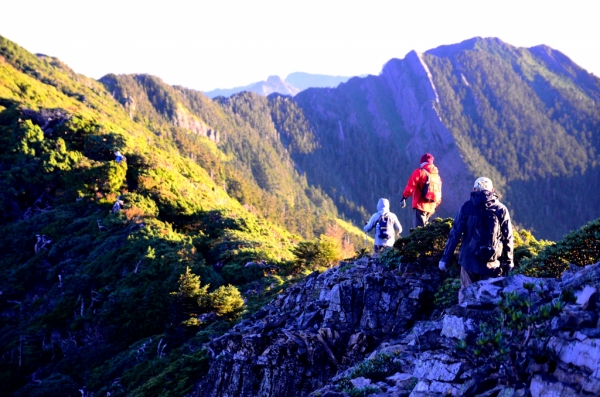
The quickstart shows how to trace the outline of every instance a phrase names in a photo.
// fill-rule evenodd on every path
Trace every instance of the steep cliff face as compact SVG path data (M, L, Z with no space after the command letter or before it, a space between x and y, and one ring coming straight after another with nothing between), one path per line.
M440 115L440 99L429 68L425 62L422 54L412 51L402 60L391 60L384 67L381 75L385 80L393 94L397 112L409 137L406 147L406 153L407 159L418 159L424 153L433 153L435 157L435 163L443 175L443 203L439 210L441 214L452 214L464 202L465 192L469 191L474 174L469 172L463 160L454 137L447 127Z
M172 121L174 125L183 129L208 138L217 143L219 143L220 139L219 133L210 127L200 119L187 110L187 109L179 104L174 112Z
M421 54L412 51L404 60L394 59L388 62L379 76L369 76L363 79L354 78L334 89L310 89L300 93L295 98L314 128L320 147L314 154L298 160L306 171L310 181L321 185L339 200L343 197L369 209L373 208L379 197L386 197L390 199L392 210L396 212L406 229L412 226L412 212L408 210L402 211L393 206L400 201L407 181L412 171L419 166L419 157L428 152L433 154L443 180L443 200L435 215L443 217L454 216L459 207L468 197L475 175L466 165L455 138L440 115L440 99L430 71Z

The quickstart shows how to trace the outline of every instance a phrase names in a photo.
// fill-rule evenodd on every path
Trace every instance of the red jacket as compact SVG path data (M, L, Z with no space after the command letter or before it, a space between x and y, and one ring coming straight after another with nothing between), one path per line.
M411 175L403 193L403 197L407 198L413 195L412 208L421 210L422 212L433 213L437 207L441 203L441 199L436 203L423 201L422 196L422 192L423 186L427 179L427 174L425 170L431 174L439 174L437 167L434 165L429 163L421 167L417 168Z

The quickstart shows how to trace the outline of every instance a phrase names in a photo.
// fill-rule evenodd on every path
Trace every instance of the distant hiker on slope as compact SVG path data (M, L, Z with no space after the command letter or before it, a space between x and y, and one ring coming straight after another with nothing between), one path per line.
M459 253L459 263L461 267L459 298L459 304L464 300L463 290L473 282L501 276L504 270L507 274L513 267L513 237L511 221L507 208L500 202L494 190L492 182L489 178L481 177L476 180L470 200L463 204L454 221L439 267L443 271L447 271L447 264L450 260L461 238L463 238Z
M389 211L389 203L388 199L380 198L377 205L378 212L372 215L369 221L364 227L364 231L367 232L371 231L374 227L376 228L374 244L375 253L377 253L384 247L392 247L394 244L397 230L398 236L402 231L402 227L396 215Z
M118 163L122 162L126 162L126 158L119 152L121 151L115 151L114 156L115 154L115 161Z
M434 156L426 152L420 159L421 164L420 167L413 171L406 185L401 203L403 209L406 205L406 199L412 196L412 207L414 210L414 228L425 226L428 222L430 217L435 211L441 202L442 192L442 182L437 167L433 165Z

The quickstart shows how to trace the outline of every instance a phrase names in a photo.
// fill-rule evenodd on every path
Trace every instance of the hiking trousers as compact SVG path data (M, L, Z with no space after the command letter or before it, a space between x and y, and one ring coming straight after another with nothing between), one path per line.
M431 215L431 213L429 213L422 211L418 209L414 209L414 228L416 228L420 226L423 227L427 224Z
M492 278L499 277L502 275L502 270L499 268L497 269L498 271L491 274L481 274L475 273L468 271L463 267L461 266L460 280L461 284L458 294L459 305L464 301L463 290L470 285L475 282Z

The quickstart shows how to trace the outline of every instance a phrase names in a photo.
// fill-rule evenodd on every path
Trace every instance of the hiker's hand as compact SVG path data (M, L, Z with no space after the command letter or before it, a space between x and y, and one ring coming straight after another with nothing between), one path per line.
M439 268L442 272L446 272L447 270L446 262L442 261L440 261L439 264Z
M404 208L406 207L406 199L404 196L401 201L401 207Z

